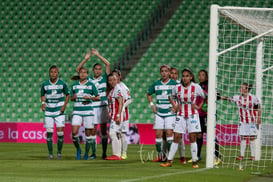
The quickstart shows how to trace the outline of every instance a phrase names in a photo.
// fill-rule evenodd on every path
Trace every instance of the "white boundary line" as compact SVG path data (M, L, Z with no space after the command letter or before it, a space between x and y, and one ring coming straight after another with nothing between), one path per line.
M181 171L173 173L169 173L153 176L142 177L131 179L119 181L122 182L132 182L146 180L158 178L170 176L174 175L183 174L191 173L200 172L211 169L213 168L203 168L201 169L197 169L186 171Z

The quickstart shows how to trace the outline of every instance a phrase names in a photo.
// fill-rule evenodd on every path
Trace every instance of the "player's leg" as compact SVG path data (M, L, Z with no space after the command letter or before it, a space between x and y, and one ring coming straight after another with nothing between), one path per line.
M82 123L82 117L77 115L73 115L72 120L72 137L73 143L76 149L76 158L74 159L79 160L81 159L81 152L80 143L79 136L78 132L80 127Z
M111 121L110 126L109 133L112 143L112 150L113 154L109 157L104 158L107 160L121 160L121 147L120 130L120 125L117 125L115 121Z
M57 158L58 160L61 159L63 145L64 139L64 135L65 119L65 115L61 115L55 118L57 131Z
M129 120L124 121L122 123L122 127L121 140L121 144L122 148L121 146L122 154L122 159L127 159L127 147L128 149L127 136L126 134L129 130Z
M94 127L94 116L86 116L84 117L83 118L83 124L85 128L86 141L85 145L85 149L84 160L88 160L89 157L88 156L92 141L92 135L91 137L92 130Z
M168 151L170 151L170 147L173 141L173 131L175 123L175 121L174 123L176 117L174 116L170 116L172 117L165 117L164 120L164 124L166 132L166 136L167 146Z
M45 121L44 126L46 128L47 134L47 141L48 155L48 159L53 159L53 132L54 122L54 118L52 117L45 117Z
M91 137L90 135L91 140L91 144L92 154L89 159L94 160L92 159L96 159L96 144L97 146L96 138L97 128L97 124L94 124L94 127L91 131Z
M201 132L199 133L197 133L197 138L196 140L198 153L197 154L198 160L201 160L202 159L201 154L203 142L203 135L206 131L206 116L200 116L200 118Z
M108 111L106 106L102 107L101 108L101 112L99 113L101 113L100 117L101 115L100 124L100 129L102 136L101 140L102 146L102 157L104 160L107 156L107 146L108 142L107 127L107 123L109 123L110 119L109 121L109 116Z
M163 157L163 137L162 139L164 126L164 121L163 117L161 117L157 115L155 115L155 120L154 127L156 135L155 143L157 152L157 158L152 162L161 162Z
M180 161L182 164L186 164L185 151L184 136L184 134L182 134L181 139L179 142L178 147L179 152L180 156Z
M239 125L239 135L241 136L240 151L240 156L236 158L236 160L240 160L244 159L245 152L246 148L247 144L246 146L246 138L247 140L246 134L248 133L247 130L248 129L245 124L246 123L240 122Z
M249 130L248 129L249 133L248 132L249 136L249 139L251 155L250 159L253 160L255 160L256 148L256 143L255 141L257 136L258 130L256 125L254 124L256 123L250 123L252 124L248 124Z

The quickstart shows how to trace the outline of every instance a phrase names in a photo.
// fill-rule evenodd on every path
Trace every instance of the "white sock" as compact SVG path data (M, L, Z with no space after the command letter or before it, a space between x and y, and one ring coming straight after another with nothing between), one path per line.
M192 162L196 162L197 154L197 149L198 151L197 147L197 143L195 141L194 143L190 143L191 148Z
M240 148L241 156L243 156L244 158L246 146L246 140L241 139L243 140L241 140Z
M122 133L121 136L121 141L122 145L121 143L122 147L122 154L125 154L126 156L128 144L127 141L127 137L125 133Z
M168 160L173 160L174 157L178 147L178 143L174 143L174 141L171 145L168 157Z
M183 136L182 134L182 137L180 141L178 146L180 155L180 157L185 157L185 146Z
M255 144L255 140L251 141L250 142L251 157L252 156L256 157L255 156L255 146L256 148Z
M121 150L121 140L117 137L117 133L115 132L111 132L110 135L112 142L112 149L113 155L119 156L120 158Z

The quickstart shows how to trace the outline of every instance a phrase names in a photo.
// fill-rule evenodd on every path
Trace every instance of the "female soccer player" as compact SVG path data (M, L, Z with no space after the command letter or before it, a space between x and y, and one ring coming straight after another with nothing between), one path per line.
M44 126L47 130L47 144L49 155L48 154L48 159L53 159L53 140L52 138L53 134L54 122L56 123L57 133L58 138L57 143L57 149L58 147L57 155L57 159L61 159L62 150L63 144L65 120L65 117L64 112L67 104L69 100L69 93L67 85L65 82L58 78L59 74L59 70L58 70L57 66L54 65L50 67L49 71L49 75L50 79L46 81L42 84L41 90L41 94L42 110L45 111L45 121Z
M186 134L186 126L188 131L190 140L193 168L198 168L196 159L197 155L197 150L196 137L197 133L201 132L201 129L199 120L198 109L202 108L203 102L199 105L196 105L196 97L200 96L205 99L205 94L202 89L199 85L195 83L194 75L191 69L186 69L182 70L182 79L181 84L177 84L175 88L173 89L172 96L169 97L169 99L174 108L178 111L178 114L175 122L174 133L174 142L172 143L170 151L168 157L168 162L164 164L161 164L161 166L166 167L170 167L177 149L179 141L181 140L182 134ZM174 103L173 97L177 99L177 104Z
M186 164L185 151L185 147L183 134L182 133L182 137L179 143L178 148L180 155L180 161L182 164ZM173 67L170 70L170 78L176 81L178 85L181 82L178 80L179 74L179 70L177 68ZM163 151L165 152L164 148Z
M258 130L260 123L261 125L261 113L262 113L260 101L255 95L250 94L250 90L252 89L252 85L251 84L243 83L241 86L240 91L241 95L236 95L232 97L221 97L221 99L225 100L229 100L229 101L234 103L238 106L239 112L239 116L240 120L239 125L239 135L241 136L241 140L240 151L241 155L240 156L236 158L236 160L240 160L244 159L245 152L246 148L246 140L249 136L250 141L250 145L251 155L250 160L255 160L255 140L257 136L257 128Z
M106 157L106 160L122 160L121 155L121 120L122 115L123 103L122 90L117 83L117 77L113 74L108 75L107 97L108 99L109 113L111 120L109 132L112 142L112 149L113 155L109 156L111 157Z
M81 158L81 149L79 143L79 137L78 135L79 129L82 123L85 128L86 141L85 145L85 149L84 160L88 160L88 154L90 149L92 137L91 134L92 129L94 126L94 119L92 101L97 101L101 100L96 87L91 81L90 83L87 79L88 75L88 70L85 68L81 67L79 70L79 74L80 80L75 82L72 86L71 93L71 101L75 101L74 105L72 121L72 139L77 151L76 156L76 160L80 160Z
M130 105L132 101L129 88L121 81L122 79L121 72L118 70L116 69L111 72L117 77L117 84L121 87L123 99L124 99L124 104L122 114L123 118L122 119L121 126L122 130L121 137L121 145L122 159L127 159L127 150L128 146L127 142L127 138L126 134L129 130L129 110L128 106Z
M150 87L146 95L150 105L155 115L155 120L154 127L156 135L156 148L158 155L154 162L159 162L163 160L163 156L164 156L162 149L163 138L163 132L165 129L166 133L166 136L168 148L169 149L171 144L173 140L173 130L175 118L175 113L171 112L172 105L171 104L168 98L176 84L176 81L170 79L170 67L167 65L162 65L160 68L161 79L154 82ZM156 105L153 104L152 99L152 94L155 94L157 103Z
M78 66L76 69L77 73L79 70L86 62L91 56L92 54L98 57L105 65L105 73L103 73L103 68L101 64L99 63L95 63L93 67L93 76L91 76L87 78L90 82L94 83L97 88L98 91L101 99L100 101L94 101L93 104L93 112L95 117L94 122L94 127L91 134L92 140L91 144L92 148L92 154L89 159L95 159L96 157L96 142L97 124L100 124L100 128L102 135L102 158L104 159L106 158L107 148L108 137L107 134L107 123L111 122L110 121L108 117L107 104L108 106L106 95L106 89L107 75L110 74L110 70L111 66L109 62L103 57L102 57L96 49L92 49L92 51L87 53L84 59Z

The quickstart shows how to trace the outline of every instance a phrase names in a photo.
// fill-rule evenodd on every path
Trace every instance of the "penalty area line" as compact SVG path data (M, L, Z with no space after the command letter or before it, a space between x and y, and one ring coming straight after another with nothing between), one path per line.
M159 178L164 177L175 175L182 174L192 173L205 171L210 169L212 168L204 168L200 169L196 169L187 171L182 171L173 173L169 173L153 176L142 177L131 179L119 181L122 182L132 182L146 180Z

